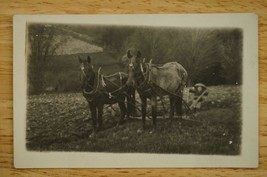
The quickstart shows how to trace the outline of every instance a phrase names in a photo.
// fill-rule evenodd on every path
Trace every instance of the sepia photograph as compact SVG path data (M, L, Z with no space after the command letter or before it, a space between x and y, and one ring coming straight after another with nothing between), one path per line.
M253 14L219 14L191 15L132 15L42 16L14 16L14 23L14 132L15 166L22 168L37 167L129 167L256 167L258 162L258 98L257 17Z

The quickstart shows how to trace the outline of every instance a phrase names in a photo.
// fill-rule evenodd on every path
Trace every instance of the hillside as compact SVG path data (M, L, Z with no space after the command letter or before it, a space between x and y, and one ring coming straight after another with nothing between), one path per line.
M95 67L95 71L101 66L102 70L101 70L103 74L107 75L113 73L124 70L120 67L119 62L104 52L99 52L97 53L81 53L69 55L57 55L52 58L45 69L44 80L45 84L44 85L44 91L76 91L80 90L80 79L79 81L80 74L80 70L79 66L78 55L85 59L89 54L92 59L92 63Z
M60 27L62 28L57 28L58 31L60 31L60 33L56 35L54 41L56 46L57 43L61 43L54 53L57 55L69 55L81 53L94 53L103 52L103 48L99 46L98 46L94 43L94 39L90 36L86 34L84 34L78 33L72 30L65 27Z
M64 37L60 36L57 37L60 38L65 38L60 40L65 40L63 44L58 47L55 53L57 54L55 55L70 55L74 54L87 52L90 53L102 52L103 50L102 48L87 42L81 40L73 37L71 36Z
M53 57L46 61L45 65L42 65L40 69L42 70L42 80L37 82L41 85L39 93L46 92L52 92L79 91L81 83L80 82L80 71L78 57L85 58L89 55L92 59L92 63L95 67L96 71L101 65L102 73L106 75L123 70L119 65L118 60L113 58L109 53L103 52L103 48L96 45L93 38L90 35L78 33L72 30L62 26L61 28L57 27L58 33L55 35L53 40L51 41L54 46L58 46Z

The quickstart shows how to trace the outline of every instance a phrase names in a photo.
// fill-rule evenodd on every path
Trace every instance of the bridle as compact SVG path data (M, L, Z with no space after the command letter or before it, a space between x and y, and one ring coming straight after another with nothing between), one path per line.
M140 62L140 67L139 65L140 69L141 75L139 75L140 78L141 76L143 80L140 84L136 85L135 84L136 89L141 90L145 90L144 92L150 91L151 90L150 87L150 83L151 85L150 80L151 80L150 77L151 76L150 71L151 65L151 61L148 63L144 63L145 65L145 69L142 62ZM137 73L136 68L135 69L133 62L132 64L132 60L129 65L129 70L130 70L135 73ZM138 79L137 79L135 80L140 80Z
M145 73L144 69L143 64L145 60L145 58L143 58L143 62L140 62L140 69L142 74L145 75ZM135 70L134 64L132 63L132 59L131 61L128 66L129 66L129 70ZM152 61L153 60L150 60L149 65L150 66Z
M91 80L92 78L92 74L88 79L88 77L85 72L85 68L83 64L81 67L81 69L82 73L84 77L85 77L87 82ZM93 66L92 67L93 69Z
M119 87L119 88L111 92L108 92L106 89L107 85L104 80L104 76L101 73L101 68L100 66L97 73L95 73L95 78L93 86L92 86L88 84L92 77L92 76L89 78L87 78L86 72L85 74L84 69L85 68L81 67L82 74L85 76L87 85L88 86L93 90L89 92L85 90L87 89L85 88L83 88L83 94L86 95L87 95L87 100L88 98L91 102L98 94L103 94L108 95L110 99L114 97L114 95L115 95L121 92L127 88L126 85L120 87L116 84L110 81L108 82L114 85ZM123 73L119 72L119 78L122 85L122 74Z
M84 76L85 80L86 81L82 81L85 82L85 83L82 89L83 89L83 93L89 95L91 95L95 93L95 88L94 90L95 81L94 84L91 86L89 83L91 80L93 76L93 74L88 77L85 72L85 68L83 64L80 68L83 76ZM93 90L89 92L87 90L86 92L86 87L91 87L89 88ZM97 77L96 75L96 81L97 79L98 75ZM93 65L92 68L93 70Z

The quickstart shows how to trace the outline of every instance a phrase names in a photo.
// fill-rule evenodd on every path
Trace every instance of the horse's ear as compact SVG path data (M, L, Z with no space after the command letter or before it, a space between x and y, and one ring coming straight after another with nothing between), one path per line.
M138 49L137 54L137 58L140 58L141 57L141 53Z
M131 51L129 49L127 52L127 56L128 58L132 58Z
M82 60L80 56L78 56L79 62L82 63Z
M90 63L91 63L91 57L89 56L87 56L87 62Z

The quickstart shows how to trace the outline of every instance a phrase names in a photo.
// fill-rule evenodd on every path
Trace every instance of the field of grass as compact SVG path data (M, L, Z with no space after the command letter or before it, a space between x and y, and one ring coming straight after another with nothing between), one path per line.
M171 122L168 118L162 118L158 119L158 126L156 130L152 132L152 120L147 120L147 129L142 131L142 124L141 120L135 119L127 119L123 125L116 126L119 119L119 112L106 108L104 111L103 130L93 136L89 136L92 134L91 119L89 115L88 105L81 93L50 94L34 95L28 97L27 112L27 149L31 151L74 151L107 152L132 152L155 153L170 153L193 154L213 154L236 155L240 154L242 117L241 116L241 86L215 86L209 88L209 94L202 108L195 115L195 121L192 116L182 120L175 119ZM164 112L159 103L159 115ZM118 110L118 106L114 106L114 110Z

